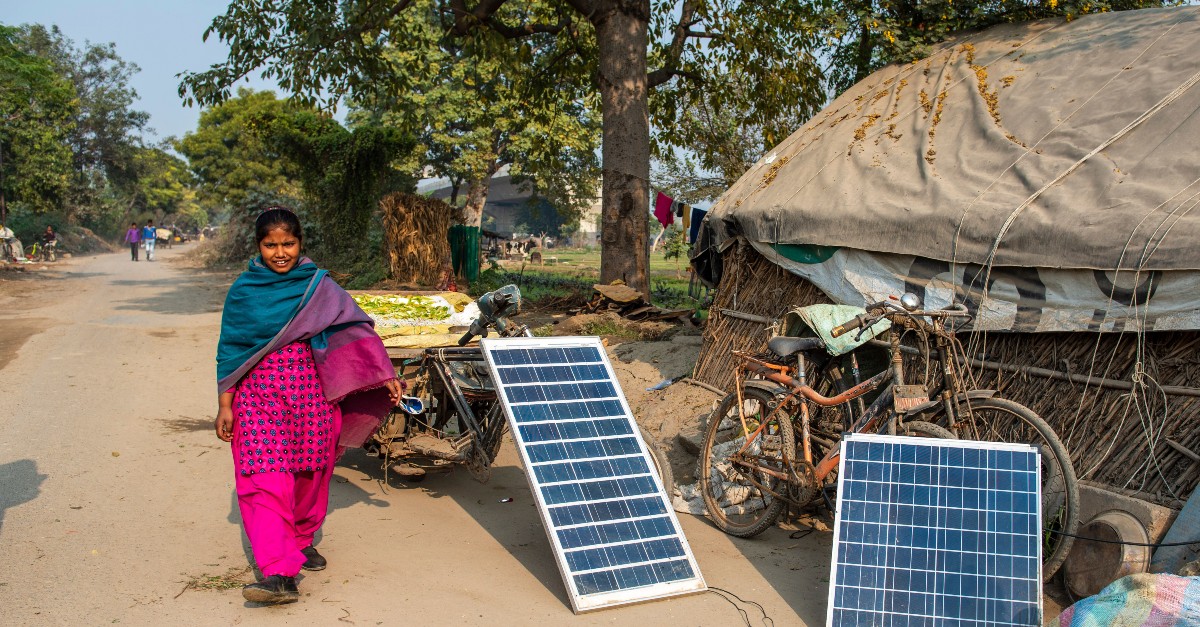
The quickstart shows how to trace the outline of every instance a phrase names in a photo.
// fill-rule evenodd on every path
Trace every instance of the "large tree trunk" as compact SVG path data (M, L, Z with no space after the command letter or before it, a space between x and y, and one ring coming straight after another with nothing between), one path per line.
M595 3L598 10L591 15L599 44L599 83L602 99L603 164L601 281L607 283L620 278L630 286L649 296L647 238L647 219L649 204L649 141L647 55L650 0L614 0Z
M470 227L481 228L482 215L490 187L491 177L487 177L471 180L468 185L466 201L462 211L463 224Z

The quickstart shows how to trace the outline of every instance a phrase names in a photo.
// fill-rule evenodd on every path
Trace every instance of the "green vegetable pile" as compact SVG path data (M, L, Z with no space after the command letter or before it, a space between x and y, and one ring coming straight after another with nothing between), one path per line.
M370 315L393 320L435 321L448 319L451 315L451 310L445 305L425 296L380 296L365 294L353 295L354 299L364 311Z

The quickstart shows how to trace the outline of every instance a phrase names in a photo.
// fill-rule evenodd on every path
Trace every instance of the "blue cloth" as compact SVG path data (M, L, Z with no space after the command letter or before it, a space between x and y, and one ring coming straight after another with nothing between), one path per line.
M689 242L696 243L699 232L701 223L707 212L706 210L699 209L692 207L691 209L689 235Z
M142 240L152 240L156 239L156 228L152 226L145 226L142 230Z
M250 261L247 270L243 272L229 289L223 310L221 331L217 354L217 368L218 380L224 379L265 348L291 321L312 296L316 286L327 272L319 269L310 259L303 258L288 273L280 274L265 266L260 255Z

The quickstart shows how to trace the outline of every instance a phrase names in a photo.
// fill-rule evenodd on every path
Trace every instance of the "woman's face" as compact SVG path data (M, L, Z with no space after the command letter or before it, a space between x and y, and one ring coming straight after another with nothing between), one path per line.
M280 274L286 273L292 269L298 262L300 254L300 240L282 227L270 230L266 237L257 244L265 266Z

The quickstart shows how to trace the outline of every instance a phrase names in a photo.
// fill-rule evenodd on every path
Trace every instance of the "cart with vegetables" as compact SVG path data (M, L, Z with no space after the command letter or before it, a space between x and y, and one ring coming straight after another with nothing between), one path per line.
M507 422L476 338L494 333L502 337L531 337L527 327L508 318L519 311L522 296L514 284L484 294L478 301L454 292L349 292L374 322L399 376L408 383L408 395L364 446L368 454L379 458L384 468L409 481L421 481L431 472L445 471L462 464L481 482L488 481L491 466L503 442ZM642 433L666 486L670 476L665 458Z

